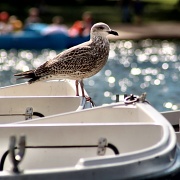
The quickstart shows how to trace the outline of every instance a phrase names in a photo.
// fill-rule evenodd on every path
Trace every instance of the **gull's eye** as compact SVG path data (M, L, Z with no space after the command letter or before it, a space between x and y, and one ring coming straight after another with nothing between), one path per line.
M99 29L102 30L105 28L102 26L100 26Z

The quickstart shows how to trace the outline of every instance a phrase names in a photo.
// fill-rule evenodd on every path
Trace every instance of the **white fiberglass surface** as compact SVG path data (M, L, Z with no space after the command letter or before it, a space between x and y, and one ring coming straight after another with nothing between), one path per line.
M36 169L62 167L73 166L77 163L79 159L83 158L94 157L103 157L101 156L97 156L97 150L98 140L101 138L106 138L108 143L113 144L118 150L121 156L125 153L132 153L136 151L141 151L146 150L153 147L161 141L163 134L163 128L159 125L146 125L148 124L140 125L124 125L116 123L116 124L111 123L111 124L83 124L65 124L57 125L59 124L39 125L17 125L13 126L7 125L0 125L0 140L1 144L0 151L1 158L9 146L9 139L11 135L15 135L17 138L17 142L18 144L18 139L21 135L25 135L26 139L26 146L59 146L59 148L46 148L48 147L34 149L30 148L27 149L21 166L26 169ZM5 169L11 168L10 158L8 157L5 162ZM116 155L111 148L107 148L105 155ZM93 146L95 147L88 147Z
M38 96L25 96L27 97L19 96L13 97L6 96L8 97L4 97L0 98L0 105L1 103L0 112L0 124L5 123L11 123L19 121L24 121L26 118L26 112L27 108L32 108L33 112L33 114L32 119L37 118L41 115L42 116L48 116L72 111L76 111L76 110L80 105L81 101L81 97L77 97L73 96L71 97L53 96L46 96L42 97Z
M0 96L67 96L67 95L71 96L75 96L75 83L71 81L49 81L47 82L39 82L30 84L26 83L23 83L9 86L3 87L0 88Z
M135 105L130 105L126 106L122 104L118 106L105 106L97 107L89 109L73 112L61 114L43 118L39 118L35 120L26 121L21 123L35 124L46 123L107 123L111 122L132 123L154 123L154 119L146 114L144 111Z

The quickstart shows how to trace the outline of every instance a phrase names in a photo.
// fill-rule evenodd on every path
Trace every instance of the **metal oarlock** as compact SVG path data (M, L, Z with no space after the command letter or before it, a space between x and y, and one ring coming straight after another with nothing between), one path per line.
M21 136L19 140L19 144L17 145L19 145L17 148L16 143L16 138L15 136L11 136L10 139L9 152L11 161L13 165L13 167L12 171L15 173L20 173L18 166L19 164L22 160L24 156L25 152L25 136Z

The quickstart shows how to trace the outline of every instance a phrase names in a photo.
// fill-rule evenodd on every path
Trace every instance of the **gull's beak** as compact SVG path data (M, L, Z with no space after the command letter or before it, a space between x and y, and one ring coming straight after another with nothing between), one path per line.
M108 32L108 33L113 35L118 36L118 33L117 32L113 30L106 31Z

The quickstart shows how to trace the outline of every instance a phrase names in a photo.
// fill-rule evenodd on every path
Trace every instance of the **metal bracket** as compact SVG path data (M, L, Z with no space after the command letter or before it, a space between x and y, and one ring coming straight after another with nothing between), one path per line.
M9 151L11 160L13 164L13 172L16 173L20 173L18 166L19 164L22 160L24 156L25 152L25 136L21 136L19 140L19 147L16 147L16 138L15 136L11 136L10 139ZM18 149L18 152L15 153L15 150Z
M131 94L129 96L125 95L124 102L126 104L132 104L137 102L141 102L144 103L145 102L149 103L146 99L146 93L144 93L140 96L139 96Z
M105 138L100 138L98 142L97 156L98 155L100 156L105 155L107 144L107 139Z
M27 120L32 119L33 113L33 108L31 107L27 107L25 113L25 120Z
M144 93L142 93L139 98L139 101L142 102L146 102L146 94L147 96L146 92Z

